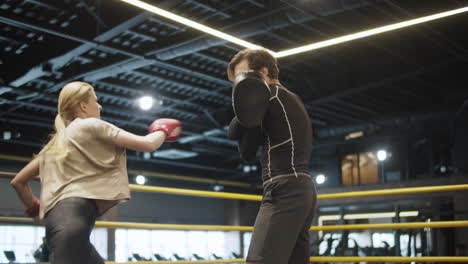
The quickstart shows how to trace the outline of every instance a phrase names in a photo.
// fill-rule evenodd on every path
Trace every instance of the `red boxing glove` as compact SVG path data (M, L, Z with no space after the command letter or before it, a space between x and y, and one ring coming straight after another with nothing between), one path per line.
M157 131L161 131L165 133L166 137L165 141L173 141L177 140L180 136L181 132L180 132L175 135L173 135L174 130L178 128L182 129L182 124L179 120L167 118L162 118L154 121L149 127L149 132L152 133Z
M33 203L30 207L25 207L24 209L25 213L31 217L35 217L39 215L40 207L40 203L38 199L35 199Z

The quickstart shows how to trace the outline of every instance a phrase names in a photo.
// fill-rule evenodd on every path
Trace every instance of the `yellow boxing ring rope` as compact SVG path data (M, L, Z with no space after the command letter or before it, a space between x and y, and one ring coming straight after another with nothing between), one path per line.
M432 228L443 228L468 227L468 221L436 221L431 222L394 223L388 224L357 224L347 225L317 226L311 227L310 231L329 231L363 229L409 229ZM328 194L319 194L317 199L333 199L372 196L386 195L409 194L415 194L431 192L442 192L468 190L468 184L453 185L405 188L393 189L387 189L367 191L362 191ZM105 228L121 228L154 229L189 230L244 231L252 231L254 227L248 226L195 225L160 224L148 223L137 223L102 221L97 221L95 226ZM468 263L468 257L398 257L377 256L373 257L311 257L310 262L397 262L401 263L416 262L437 262ZM214 198L233 199L256 201L261 201L262 196L256 195L221 192L205 191L152 186L129 185L130 190L135 191L164 193ZM159 261L127 262L134 264L142 263L151 264L155 263L159 264L212 263L237 263L244 262L244 259L224 259L226 260L174 261ZM29 223L33 223L32 218L22 217L0 217L0 222ZM7 172L0 172L0 175L10 177L15 175L15 173ZM109 264L116 264L116 262L105 262Z
M443 262L452 263L464 263L468 262L468 257L394 257L376 256L374 257L311 257L309 262L364 262L368 263L379 262L404 263L414 262L419 263L426 262L445 263ZM224 260L211 260L189 261L151 261L129 262L106 262L106 264L187 264L192 263L196 264L221 263L240 263L245 262L245 259L228 259Z
M411 229L434 228L468 228L468 221L434 221L432 222L422 222L400 223L374 224L361 224L341 225L319 226L314 226L310 228L310 231L330 231L353 230L376 229ZM214 225L193 225L171 224L146 223L126 222L103 221L96 221L95 227L102 228L115 228L138 229L170 230L192 230L215 231L235 231L250 232L253 230L253 226L236 226ZM33 223L33 219L26 217L0 217L0 222L29 224Z

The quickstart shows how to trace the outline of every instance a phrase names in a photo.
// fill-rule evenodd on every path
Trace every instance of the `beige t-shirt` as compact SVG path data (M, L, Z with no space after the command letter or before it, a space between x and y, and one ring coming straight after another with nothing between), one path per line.
M72 197L95 199L100 215L118 203L129 200L130 194L127 171L125 149L114 144L113 140L118 134L120 129L113 125L100 119L92 118L81 119L77 118L67 126L65 134L68 142L68 155L64 158L58 159L50 154L41 155L40 166L41 192L40 199L41 204L40 213L40 219L61 200Z

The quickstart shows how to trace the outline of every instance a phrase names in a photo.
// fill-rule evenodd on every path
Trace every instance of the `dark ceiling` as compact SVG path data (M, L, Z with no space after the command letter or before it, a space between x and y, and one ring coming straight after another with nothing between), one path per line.
M0 33L1 67L0 110L1 130L13 131L13 138L0 141L1 153L28 155L38 151L52 129L58 92L65 83L76 80L89 81L95 88L103 109L102 118L126 130L140 134L146 133L148 124L158 117L178 118L184 122L185 130L181 142L165 144L159 156L146 159L142 153L129 152L130 167L175 172L212 178L231 179L242 173L235 142L227 139L225 131L231 108L230 86L225 71L229 59L242 48L116 0L1 0L0 5ZM377 128L390 130L406 123L450 118L468 96L468 88L463 81L468 69L468 14L458 15L367 38L280 59L281 80L284 85L301 96L312 118L316 145L332 141L338 145L345 134L361 130L367 132ZM265 1L259 0L167 0L147 2L270 49L277 51L401 21L463 7L467 1L369 0ZM152 95L162 102L147 113L139 109L134 100L143 95ZM195 155L187 158L179 157L184 154Z

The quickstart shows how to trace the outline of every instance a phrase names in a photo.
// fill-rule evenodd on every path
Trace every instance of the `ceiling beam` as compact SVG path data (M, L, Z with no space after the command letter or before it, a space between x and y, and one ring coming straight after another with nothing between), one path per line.
M282 8L251 18L239 21L232 25L222 28L221 30L237 37L244 39L269 32L273 30L281 29L293 24L300 24L317 19L317 16L306 14L304 12L282 7ZM160 49L148 54L149 55L164 61L196 52L227 43L227 41L209 36L198 38L174 45L164 49ZM362 1L358 0L349 5L341 4L343 3L334 2L320 10L320 16L325 16L368 5L367 1ZM273 17L268 23L264 23L265 16ZM279 13L274 16L270 13Z
M21 86L30 81L50 74L50 70L44 68L49 67L53 71L58 70L75 58L83 54L96 47L95 43L104 43L132 27L146 20L151 14L147 12L143 12L143 13L132 18L122 23L100 35L94 38L94 43L85 43L76 48L73 49L60 56L48 60L32 68L24 75L9 83L12 86L17 87ZM18 26L25 26L21 24L12 23L4 18L3 18L2 22L10 24L15 24ZM44 32L44 29L40 28L40 31Z
M311 106L317 106L328 103L333 102L337 99L342 99L349 96L364 92L368 90L373 89L396 82L410 78L414 78L416 76L437 70L459 60L461 58L451 58L435 63L416 68L416 69L402 73L396 74L392 76L384 78L383 79L355 87L347 88L346 89L333 94L308 101L305 103Z

